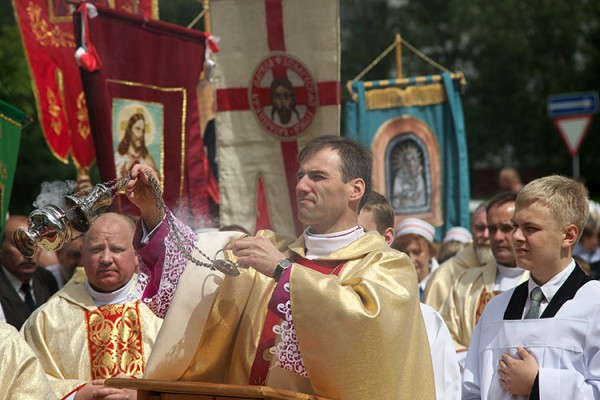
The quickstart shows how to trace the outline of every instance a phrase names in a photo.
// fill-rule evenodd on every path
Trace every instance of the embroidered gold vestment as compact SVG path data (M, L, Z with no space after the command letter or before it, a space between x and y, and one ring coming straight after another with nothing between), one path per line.
M0 398L6 400L23 400L56 399L49 382L39 361L24 340L18 333L14 327L0 321L0 353L2 357L2 365L0 368Z
M428 280L427 286L424 292L422 302L432 307L439 312L443 304L446 300L458 278L467 270L469 269L483 266L477 258L472 244L470 244L454 256L443 263L432 273Z
M22 333L39 358L57 396L61 398L88 381L92 380L112 377L120 373L139 377L144 371L144 367L162 322L144 305L138 301L121 304L113 304L97 307L87 291L85 280L72 280L45 304L33 313L22 328Z
M453 287L447 299L444 303L440 312L446 324L455 343L457 351L464 351L469 345L473 332L486 304L488 303L490 299L501 292L494 290L497 268L495 260L492 260L484 266L470 269L463 273ZM528 279L529 273L525 271L518 282L522 282Z
M306 386L317 395L335 399L435 399L435 393L432 366L425 328L419 306L418 289L415 270L409 258L404 254L391 250L377 232L370 232L346 247L319 260L347 260L338 277L324 274L293 263L290 279L291 310L300 353L308 374L306 378L275 366L273 361L266 385L300 391ZM246 269L237 277L226 277L218 290L194 358L182 379L247 385L275 281L251 269ZM259 233L268 238L289 257L294 253L305 257L303 236L293 242L266 231ZM288 385L291 380L305 380L304 384Z

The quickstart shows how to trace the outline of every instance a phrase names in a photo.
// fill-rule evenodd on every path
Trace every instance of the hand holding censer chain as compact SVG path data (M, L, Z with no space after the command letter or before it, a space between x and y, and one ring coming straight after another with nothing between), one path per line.
M95 219L111 205L114 198L118 193L131 179L131 174L127 175L112 181L96 185L90 190L82 191L63 197L64 208L58 205L50 204L35 210L28 216L28 229L20 228L14 232L13 239L18 250L27 257L33 257L38 246L48 250L57 250L70 241L75 239L89 230ZM169 219L172 237L177 247L189 261L197 265L220 271L228 275L239 275L238 266L230 260L218 259L213 259L209 257L181 234L173 220L172 214L168 212L161 193L158 181L154 175L146 173L156 201L156 205L162 214ZM210 262L203 262L193 257L191 253L194 248Z

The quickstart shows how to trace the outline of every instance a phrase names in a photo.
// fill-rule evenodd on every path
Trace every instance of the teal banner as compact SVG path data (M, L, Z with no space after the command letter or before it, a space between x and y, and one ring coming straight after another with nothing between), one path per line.
M29 117L18 109L1 100L0 101L0 235L2 235L6 220L15 173L19 149L21 134L21 129L30 122Z
M445 73L441 75L410 78L399 87L395 81L353 82L352 89L355 94L354 99L346 104L346 136L358 141L371 148L374 157L373 172L373 189L388 197L396 213L396 225L402 218L413 217L424 219L436 226L436 239L441 240L447 230L455 226L461 226L469 229L470 220L469 209L470 192L467 148L463 113L460 96L461 74L452 75Z

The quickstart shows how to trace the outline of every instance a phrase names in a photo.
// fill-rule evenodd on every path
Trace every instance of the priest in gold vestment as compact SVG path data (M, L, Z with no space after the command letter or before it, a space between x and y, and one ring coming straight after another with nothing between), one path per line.
M518 284L528 279L528 273L516 265L516 260L512 244L512 224L511 219L514 211L516 194L507 192L498 194L489 201L487 208L487 220L491 247L494 259L482 267L473 268L465 271L454 285L450 294L444 303L440 312L446 323L456 345L459 361L463 366L467 348L476 325L485 307L491 298L505 291L513 288Z
M2 357L2 365L0 369L0 398L6 400L23 400L56 399L49 382L39 361L28 345L19 335L17 330L12 326L0 321L0 353Z
M377 232L365 232L357 223L358 211L370 190L371 160L369 152L348 139L339 137L320 137L309 143L301 152L296 191L299 219L308 227L298 239L283 238L269 231L235 241L227 247L228 255L242 267L240 277L227 276L218 289L195 353L180 379L237 384L257 384L314 394L333 399L434 399L435 393L431 360L419 300L415 269L407 256L391 249ZM164 311L185 265L185 259L170 234L174 229L189 239L194 235L169 214L163 217L150 192L146 166L134 166L127 190L131 200L140 207L143 219L142 228L146 232L137 249L141 257L141 272L149 268L144 295L157 311Z
M472 214L471 227L471 231L473 235L473 243L468 245L454 256L444 262L430 276L421 301L439 311L450 293L453 286L461 275L468 269L484 266L489 261L493 260L488 233L486 215L486 204L484 203L477 208Z
M45 304L34 312L22 328L22 334L39 358L56 394L60 398L72 399L99 398L110 393L117 398L133 397L134 393L115 388L104 387L102 380L119 375L137 377L141 376L162 321L157 317L140 301L127 299L135 286L137 261L132 245L134 222L120 214L108 213L100 216L84 236L82 244L82 257L86 278L75 278Z

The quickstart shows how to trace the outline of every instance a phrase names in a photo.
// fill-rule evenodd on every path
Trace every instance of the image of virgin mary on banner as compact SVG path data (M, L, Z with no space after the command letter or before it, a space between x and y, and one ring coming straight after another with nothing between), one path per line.
M396 81L378 81L372 82L356 81L351 85L356 99L346 104L346 135L370 147L373 153L373 189L385 195L390 201L395 213L396 224L405 217L414 217L426 220L438 228L436 234L440 240L446 230L455 226L469 227L469 184L468 161L465 130L460 93L462 74L443 73L443 75L404 79L402 86L392 86Z

